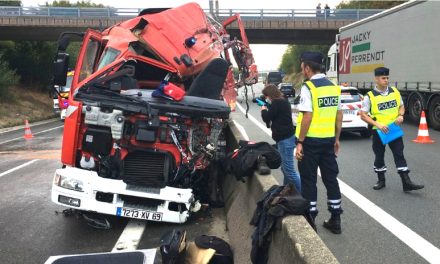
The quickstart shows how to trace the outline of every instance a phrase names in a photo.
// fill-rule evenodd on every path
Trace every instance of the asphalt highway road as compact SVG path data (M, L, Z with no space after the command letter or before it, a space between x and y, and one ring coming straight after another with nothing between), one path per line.
M380 191L374 191L371 187L376 181L372 168L373 158L370 139L361 138L358 134L344 133L341 139L341 152L338 158L343 196L343 235L333 235L322 227L322 222L329 214L326 209L325 189L320 179L318 186L319 192L318 207L320 211L317 220L319 235L341 263L429 263L425 258L438 256L437 261L431 263L440 263L439 249L440 245L440 192L440 182L438 178L440 169L440 131L429 130L432 139L436 140L436 144L426 145L416 144L410 141L416 137L418 127L414 124L404 124L405 138L405 153L414 182L425 184L425 189L411 193L404 193L391 156L391 152L387 148L386 161L389 170L387 174L387 187ZM108 217L113 227L109 230L95 229L87 225L83 219L73 216L67 217L59 213L64 209L50 202L50 189L55 169L61 167L60 152L63 122L55 121L46 124L31 127L35 138L28 140L23 139L23 129L0 134L0 263L43 263L49 256L58 255L112 251L130 219ZM189 231L190 240L198 234L214 234L228 238L224 228L224 218L218 210L195 216L184 226L161 223L148 223L137 247L144 249L158 246L158 240L163 233L173 228L183 228ZM263 131L264 126L261 121L259 108L256 104L250 103L249 117L253 116L255 122L261 122L259 127L251 119L247 119L238 107L232 118L244 129L251 140L273 142L269 135ZM273 174L280 182L282 175L279 170L274 170Z

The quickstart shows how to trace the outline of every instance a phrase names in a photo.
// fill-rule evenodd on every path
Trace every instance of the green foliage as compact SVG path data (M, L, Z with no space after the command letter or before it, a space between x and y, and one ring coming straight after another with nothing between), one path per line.
M76 64L76 61L78 57L80 48L81 48L81 43L79 42L71 42L68 47L66 51L70 56L69 61L69 68L74 69Z
M0 54L4 54L2 58L0 70L0 95L6 91L3 87L7 83L17 85L20 80L22 84L33 89L37 88L41 90L49 89L52 77L53 61L56 51L57 44L55 42L43 41L0 41ZM96 4L89 1L78 1L74 3L63 1L55 1L51 4L46 2L46 6L63 7L105 7L101 4ZM74 70L81 43L77 42L71 42L66 52L70 54L69 67ZM21 1L0 1L0 6L5 5L21 5ZM6 72L5 68L9 69Z
M354 0L350 0L348 1L343 1L336 6L337 9L387 9L403 3L408 1L366 1Z
M12 47L6 45L3 50L4 58L9 64L11 69L13 69L21 78L23 84L33 87L35 86L45 90L51 78L52 63L53 61L55 50L55 42L37 41L21 41L16 43Z
M53 65L53 61L55 56L57 44L55 42L41 41L22 41L18 42L8 41L0 41L0 53L3 53L3 60L8 63L9 67L19 76L23 85L33 88L38 88L41 90L48 89L51 82ZM81 43L77 42L71 42L66 52L70 54L69 68L74 69L79 52Z
M296 70L295 56L293 49L294 49L294 45L288 45L288 46L285 52L282 57L280 66L278 67L286 73L289 74L293 72L296 72L297 68Z
M5 50L9 50L14 48L15 42L13 41L0 41L0 52Z
M318 51L322 53L326 57L330 45L289 45L282 57L280 68L283 71L287 74L297 73L301 72L300 61L300 56L303 52L308 51Z
M7 62L4 60L2 55L0 53L0 101L11 101L11 99L10 95L8 91L8 87L10 86L18 83L19 79L15 72L16 71L11 70Z
M47 2L46 1L45 6L60 7L100 7L104 7L104 5L100 4L93 3L89 0L90 1L78 1L75 3L70 3L69 1L63 0L59 0L61 1L53 1L51 5Z
M21 1L9 0L10 1L6 0L8 1L0 1L0 6L21 6Z

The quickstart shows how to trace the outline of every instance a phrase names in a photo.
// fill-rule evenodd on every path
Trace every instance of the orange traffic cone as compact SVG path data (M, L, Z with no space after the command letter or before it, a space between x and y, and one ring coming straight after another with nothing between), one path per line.
M30 127L28 120L26 118L25 123L25 130L24 137L25 139L29 139L33 138L33 137Z
M428 128L426 120L425 112L423 111L422 110L420 122L418 133L418 134L417 138L412 141L414 142L424 144L431 144L435 142L431 139L430 139L429 135Z

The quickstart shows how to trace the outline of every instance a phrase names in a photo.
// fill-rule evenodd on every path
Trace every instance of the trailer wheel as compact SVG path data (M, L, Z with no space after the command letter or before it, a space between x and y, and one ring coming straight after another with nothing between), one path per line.
M415 93L411 95L408 101L408 110L409 116L412 121L417 123L420 119L421 113L423 109L423 101L422 96L417 93Z
M440 130L440 96L435 96L431 101L429 105L428 114L429 123L430 127L431 127L437 130Z

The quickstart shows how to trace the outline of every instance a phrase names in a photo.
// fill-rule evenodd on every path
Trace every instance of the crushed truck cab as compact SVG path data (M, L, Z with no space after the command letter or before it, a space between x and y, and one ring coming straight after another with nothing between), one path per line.
M198 4L190 3L180 7L169 9L146 9L135 18L122 22L100 32L89 29L85 34L64 33L60 38L54 64L54 85L64 85L69 56L66 52L69 38L73 35L82 38L82 44L76 64L66 111L61 160L64 168L56 170L52 190L52 201L60 205L83 211L156 221L184 223L192 213L200 209L200 203L209 203L211 190L215 192L217 179L213 179L211 173L220 169L221 158L226 154L224 129L231 110L228 104L229 95L241 86L255 83L257 74L252 54L238 14L221 24L205 14ZM240 36L231 37L224 27L236 20L240 25ZM235 80L232 73L232 56L238 62L241 80ZM233 56L228 55L231 48Z

